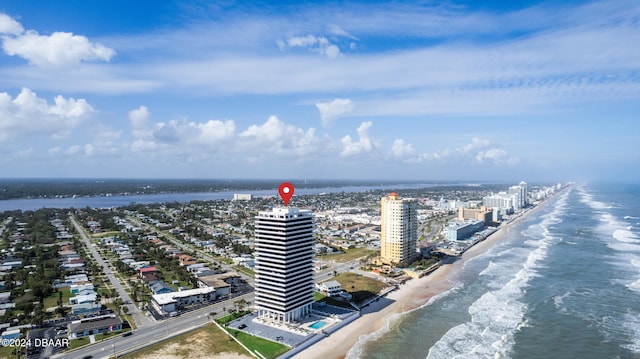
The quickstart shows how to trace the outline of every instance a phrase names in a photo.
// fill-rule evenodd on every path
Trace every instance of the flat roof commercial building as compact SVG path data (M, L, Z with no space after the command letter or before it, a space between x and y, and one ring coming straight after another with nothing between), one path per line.
M216 299L216 288L209 287L205 288L199 288L188 290L152 295L151 305L158 314L166 314L177 311L183 307L183 306L210 302Z
M484 221L471 219L466 219L468 220L453 222L449 223L447 230L447 239L450 241L454 241L466 239L470 237L475 233L483 229L484 227Z
M72 322L69 326L69 338L79 338L91 335L122 330L122 321L119 316L112 314L99 317L88 318Z

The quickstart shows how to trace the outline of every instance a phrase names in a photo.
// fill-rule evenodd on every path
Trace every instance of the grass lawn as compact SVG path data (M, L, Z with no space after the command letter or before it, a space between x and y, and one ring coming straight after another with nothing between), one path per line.
M119 231L106 231L108 232L104 232L92 234L91 235L92 238L99 238L111 236L120 236L122 233Z
M314 292L314 301L319 301L324 300L322 299L326 298L326 296L319 292Z
M122 357L132 359L153 355L159 356L160 352L166 355L173 355L184 358L192 357L197 352L205 353L211 356L215 356L216 354L232 352L247 355L247 352L236 342L212 323L204 327L181 335L165 341L160 342Z
M96 341L97 342L98 342L110 339L113 337L122 333L126 331L125 330L121 330L121 331L108 332L100 334L95 334L94 337Z
M68 349L70 350L73 349L86 345L90 343L90 341L89 337L82 337L84 338L72 339L70 340Z
M243 332L228 328L227 329L230 334L234 336L242 343L251 350L256 351L263 355L265 357L270 359L272 358L274 359L291 349L289 347L282 344L264 339L259 337L253 336Z
M229 258L218 256L213 257L218 261L225 264L230 265L234 263L233 260L232 260Z
M58 306L57 302L59 297L59 292L62 292L62 302L63 306L69 306L69 298L74 297L76 294L71 294L70 289L67 287L63 288L60 288L58 293L57 291L48 296L44 298L43 304L45 308L56 307Z
M173 271L163 269L161 271L164 278L164 282L168 285L172 287L177 291L178 287L185 287L192 288L192 286L190 282L186 281L180 281L179 280ZM173 284L174 279L179 281L180 282L176 284Z
M16 356L14 352L15 348L15 347L4 346L0 346L0 358L15 358Z
M343 253L339 254L335 254L325 255L320 258L327 260L334 260L341 263L352 261L361 257L365 257L370 254L377 254L377 251L365 248L353 248L355 249L350 249Z
M335 277L335 280L339 282L342 288L353 295L353 300L357 303L362 302L367 299L374 296L384 288L388 286L387 284L378 280L368 277L348 272L346 273L342 273Z
M215 320L219 323L219 324L224 325L234 320L250 313L250 311L246 311L238 312L234 312L228 315L221 317Z
M127 314L123 314L122 317L124 317L131 327L131 330L136 330L137 328L135 321L131 315Z
M254 271L250 269L240 265L235 265L237 266L233 266L233 267L236 271L241 272L248 275L252 277L255 277L255 273Z

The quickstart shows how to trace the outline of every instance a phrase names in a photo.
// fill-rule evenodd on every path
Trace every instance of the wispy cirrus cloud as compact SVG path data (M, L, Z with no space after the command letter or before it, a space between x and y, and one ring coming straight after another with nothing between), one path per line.
M334 9L329 4L295 9L305 16L292 17L252 12L211 22L202 21L174 31L165 30L128 37L115 37L107 40L127 59L139 59L106 64L83 65L82 74L71 74L62 81L52 72L11 67L0 70L0 74L11 84L26 80L48 89L59 88L110 93L153 93L160 90L189 95L206 93L210 97L252 95L304 95L314 98L334 93L347 94L350 100L359 104L350 114L354 116L459 114L468 116L507 115L553 109L559 105L570 106L586 103L640 98L639 59L640 25L634 20L640 13L640 5L621 1L602 1L573 6L540 5L512 12L492 13L485 11L474 12L460 7L410 4L366 4L367 11L361 12L363 5L350 4L335 12L330 25L318 15ZM331 60L313 53L331 45L340 46L340 56ZM394 48L394 40L406 41L413 38L412 46ZM194 47L197 58L184 56L186 46ZM358 46L346 53L349 41L357 41ZM304 49L312 51L281 51L281 49ZM443 41L455 37L455 42Z

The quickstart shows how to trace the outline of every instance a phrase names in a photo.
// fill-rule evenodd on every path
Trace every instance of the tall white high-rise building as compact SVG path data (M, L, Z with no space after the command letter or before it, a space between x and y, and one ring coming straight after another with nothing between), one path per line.
M417 236L417 202L415 199L403 198L399 198L398 194L394 192L381 199L381 260L386 263L394 264L403 263L408 264L416 258Z
M528 186L527 182L523 181L522 180L519 184L519 185L522 189L523 205L523 207L526 207L529 203L529 199Z
M522 195L523 190L522 187L518 186L511 186L510 188L509 186L507 193L514 198L514 210L519 211L522 207L523 209L524 204L523 203L524 199Z
M313 216L311 211L294 208L275 208L270 211L260 211L255 220L255 304L259 317L282 323L294 322L310 314L313 301L314 282L313 257L314 238L313 233Z

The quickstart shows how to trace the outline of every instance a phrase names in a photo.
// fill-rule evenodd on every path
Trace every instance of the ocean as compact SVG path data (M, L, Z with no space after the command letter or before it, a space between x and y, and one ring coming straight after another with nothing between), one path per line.
M585 184L571 186L549 200L520 222L512 225L502 240L482 254L467 261L453 277L451 290L433 298L421 308L394 317L385 328L361 339L349 352L347 358L430 358L640 358L640 185Z

